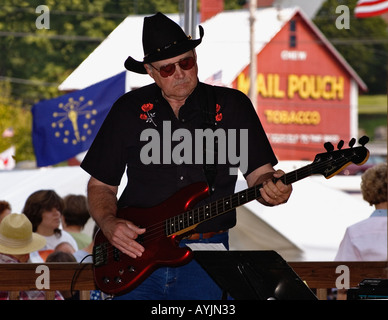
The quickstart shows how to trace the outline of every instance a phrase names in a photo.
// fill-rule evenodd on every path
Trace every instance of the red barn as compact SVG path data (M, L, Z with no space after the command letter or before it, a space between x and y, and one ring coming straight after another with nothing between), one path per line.
M341 139L347 142L353 137L357 137L357 109L358 87L366 91L366 86L353 70L314 25L298 9L261 50L257 55L257 74L256 85L257 99L256 108L265 129L279 159L284 160L292 160L313 159L315 154L321 152L323 143L327 141L337 142ZM249 65L247 65L232 83L233 87L248 93L249 89Z

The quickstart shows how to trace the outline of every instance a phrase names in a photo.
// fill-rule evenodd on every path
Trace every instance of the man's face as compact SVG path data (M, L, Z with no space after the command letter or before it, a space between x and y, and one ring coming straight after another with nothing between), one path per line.
M197 78L198 69L196 61L192 68L188 70L185 70L181 68L178 62L185 58L192 57L196 60L196 55L194 49L185 53L175 57L168 59L157 61L152 63L152 66L148 65L145 65L148 74L154 79L156 84L160 87L163 93L165 98L170 99L181 101L186 99L192 92L195 88L197 84L198 79ZM172 75L165 77L162 76L158 70L162 67L169 65L170 64L175 64L175 71Z

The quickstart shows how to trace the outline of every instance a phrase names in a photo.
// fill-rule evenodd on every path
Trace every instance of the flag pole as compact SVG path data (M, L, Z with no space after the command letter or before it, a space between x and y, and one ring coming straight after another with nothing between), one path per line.
M191 36L194 40L196 37L196 19L197 9L196 11L197 5L197 1L195 0L185 0L184 5L184 29L186 34Z
M249 10L250 38L250 68L249 72L250 74L250 78L249 97L254 107L256 108L257 102L257 91L256 87L257 67L257 59L255 51L255 13L257 6L257 0L250 0L249 6Z

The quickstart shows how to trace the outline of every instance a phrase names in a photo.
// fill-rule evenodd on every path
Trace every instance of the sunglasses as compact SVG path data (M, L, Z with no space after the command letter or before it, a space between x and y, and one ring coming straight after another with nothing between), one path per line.
M176 69L176 64L179 64L179 67L184 70L190 70L194 66L196 62L194 57L189 57L181 59L177 62L169 64L163 66L158 69L151 64L150 64L153 68L159 72L162 77L166 78L174 74L174 73Z

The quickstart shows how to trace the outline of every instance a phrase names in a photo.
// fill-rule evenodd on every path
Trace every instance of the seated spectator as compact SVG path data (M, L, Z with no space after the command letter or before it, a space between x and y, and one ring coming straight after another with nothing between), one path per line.
M72 256L76 252L72 245L67 242L62 242L56 246L54 250L55 251L59 251L71 254Z
M382 163L368 169L362 176L361 185L361 190L364 200L375 208L370 217L352 225L347 228L344 236L341 242L336 256L335 261L387 261L387 163ZM342 300L346 299L346 289L339 289L337 296L337 300Z
M3 200L1 201L0 202L0 223L7 215L11 214L11 206L9 202Z
M94 228L93 229L92 240L88 246L75 252L74 255L78 262L93 262L93 258L92 258L94 243L94 238L96 234L99 229L99 227L95 224Z
M55 251L48 255L48 256L46 260L47 263L54 262L77 262L74 256L70 253L62 251ZM67 290L65 291L61 291L61 293L65 300L79 300L79 291L77 291L71 292L71 290Z
M40 190L31 194L26 201L23 212L29 219L31 222L33 227L33 231L45 237L47 243L43 250L47 252L46 250L54 250L57 245L62 242L67 242L71 244L75 250L79 250L77 244L73 237L69 233L64 230L60 229L61 219L61 213L64 206L63 200L54 190ZM33 262L40 262L44 261L41 256L33 252L30 257Z
M28 262L30 253L38 250L44 247L46 243L46 239L42 236L32 231L32 225L28 218L23 214L12 213L14 214L7 215L0 224L0 263L19 263ZM21 291L17 298L20 300L45 300L45 295L44 291ZM4 291L0 291L0 300L8 300L12 298L10 292ZM55 292L55 300L63 300L62 296L59 292Z
M71 194L64 197L64 208L62 212L62 221L63 229L70 233L76 241L79 249L82 249L88 246L92 241L91 236L87 234L82 232L86 224L90 217L86 196L82 195L75 195Z
M75 252L73 248L69 243L65 242L58 244L56 248L55 247L55 252L60 252L60 251L64 253L69 254L74 257L77 262L82 263L93 263L92 253L93 251L94 239L88 246L83 249L76 250ZM103 293L99 290L90 290L90 300L103 300L109 297ZM93 230L93 239L99 228L96 224ZM62 293L66 297L68 296L67 292L66 294ZM47 261L52 260L49 257ZM50 256L55 254L54 252Z
M382 163L368 169L362 176L361 189L363 199L375 208L370 217L348 227L335 258L336 261L383 261L387 260L387 163Z

